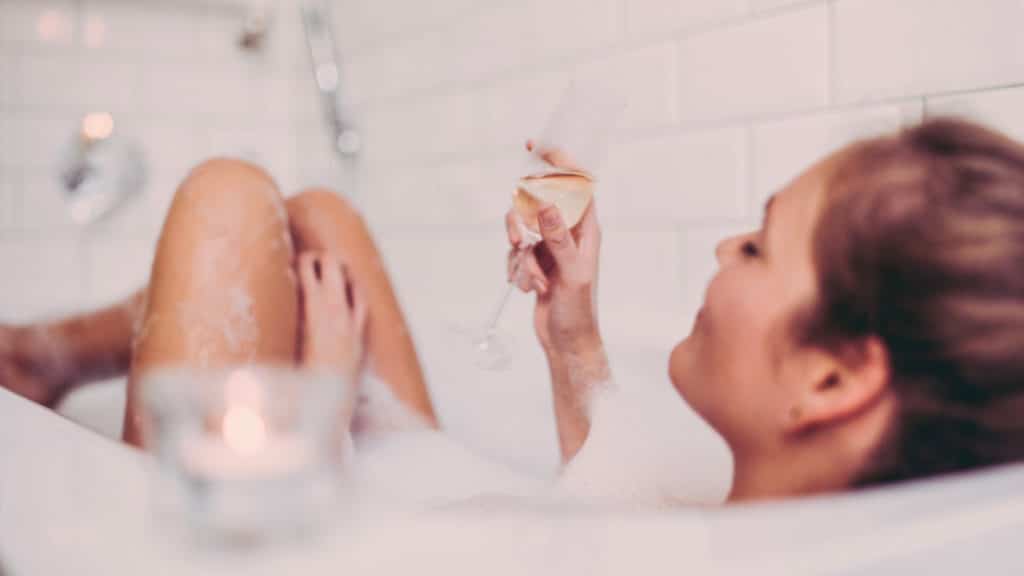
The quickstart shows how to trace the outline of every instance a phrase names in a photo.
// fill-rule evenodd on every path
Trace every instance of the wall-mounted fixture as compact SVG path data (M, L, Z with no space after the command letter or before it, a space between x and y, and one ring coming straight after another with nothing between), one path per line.
M322 103L329 127L334 151L344 157L354 157L361 149L361 140L348 115L341 88L341 71L337 57L337 49L330 23L328 6L325 0L303 0L301 7L304 26L312 64L314 78L320 94Z

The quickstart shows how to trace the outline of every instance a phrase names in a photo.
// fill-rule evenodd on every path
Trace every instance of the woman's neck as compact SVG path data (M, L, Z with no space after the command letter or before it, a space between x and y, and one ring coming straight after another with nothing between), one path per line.
M733 485L727 500L731 503L759 500L781 499L811 494L844 490L852 481L854 474L839 463L830 458L831 462L823 462L819 457L811 457L799 454L775 454L760 458L745 457L737 455L735 461Z
M868 409L828 428L812 431L801 438L790 438L771 446L756 446L746 450L734 448L734 481L729 497L729 502L785 498L822 493L842 491L849 488L868 465L883 442L895 410L894 402L886 397Z

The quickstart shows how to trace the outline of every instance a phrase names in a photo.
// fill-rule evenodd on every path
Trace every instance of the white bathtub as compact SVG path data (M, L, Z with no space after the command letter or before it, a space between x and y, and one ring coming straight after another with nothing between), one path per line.
M376 515L365 512L396 499L412 505L417 496L402 489L400 468L382 454L424 453L437 448L436 438L394 437L371 457L358 462L362 474L352 482L358 498L350 517L330 540L311 548L266 552L227 564L180 556L169 547L148 517L147 458L0 390L0 558L14 574L350 573L595 574L1018 574L1024 572L1018 541L1024 533L1024 467L1014 467L866 493L729 509L712 507L640 512L545 498L500 500L442 511ZM656 385L646 392L672 408L652 419L671 416L656 432L679 458L677 474L692 476L687 489L713 500L729 472L713 439L686 410L663 400L672 393ZM479 468L462 478L462 485L445 486L446 479L429 471L445 468L446 457L460 458L457 447L438 448L430 466L418 473L419 485L434 496L449 489L453 500L479 482L494 489L506 481L500 466ZM114 386L69 408L79 416L102 416L92 425L115 426L119 412L103 410L118 394ZM637 356L619 364L621 374L664 378L654 358ZM459 420L457 410L442 403L459 389L440 392L441 412L463 437L484 417L475 415ZM477 425L480 436L469 439L474 448L500 447L506 440ZM517 454L501 454L516 467L526 468ZM639 367L623 368L635 360Z

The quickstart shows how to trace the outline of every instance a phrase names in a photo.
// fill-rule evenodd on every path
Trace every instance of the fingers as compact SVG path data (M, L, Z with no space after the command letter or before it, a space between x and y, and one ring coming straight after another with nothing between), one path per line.
M540 294L546 293L549 288L549 282L533 250L522 251L514 249L509 252L507 267L507 280L517 286L521 291L526 292L536 291Z
M510 244L514 247L519 247L522 241L522 236L518 213L514 210L509 210L506 215L506 228L507 234Z
M572 235L565 225L559 210L553 205L548 205L540 210L539 218L541 234L548 249L559 268L565 270L572 268L576 264L577 247Z
M365 303L353 285L344 263L333 254L318 252L304 252L299 255L298 264L298 272L306 306L332 306L346 311L365 314Z

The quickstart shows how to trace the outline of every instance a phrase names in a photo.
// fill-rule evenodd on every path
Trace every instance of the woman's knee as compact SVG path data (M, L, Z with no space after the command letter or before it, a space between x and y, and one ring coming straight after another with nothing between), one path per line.
M237 219L249 216L258 217L264 214L270 215L281 221L286 221L286 210L278 187L273 179L265 170L254 164L239 159L215 158L203 162L193 168L178 189L174 204L198 210L203 219Z
M341 195L328 189L320 188L312 188L303 191L287 200L287 209L293 234L303 247L311 249L328 249L336 241L343 239L357 239L361 242L369 239L370 235L362 215L352 204Z

